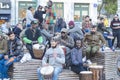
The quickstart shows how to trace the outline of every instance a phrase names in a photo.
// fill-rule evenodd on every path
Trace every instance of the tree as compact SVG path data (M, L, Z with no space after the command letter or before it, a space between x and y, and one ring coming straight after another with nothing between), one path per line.
M105 7L104 7L108 14L115 14L117 10L117 0L105 0L106 4L105 3Z
M98 12L100 17L100 13L103 8L105 9L108 15L115 14L117 10L117 0L103 0L101 5L98 5Z

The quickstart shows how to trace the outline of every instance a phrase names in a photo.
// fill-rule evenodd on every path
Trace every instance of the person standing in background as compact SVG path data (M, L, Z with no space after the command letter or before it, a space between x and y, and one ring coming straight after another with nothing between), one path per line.
M29 8L28 6L28 9L26 13L26 27L30 27L30 25L31 21L36 20L33 16L32 11L33 9L31 5Z

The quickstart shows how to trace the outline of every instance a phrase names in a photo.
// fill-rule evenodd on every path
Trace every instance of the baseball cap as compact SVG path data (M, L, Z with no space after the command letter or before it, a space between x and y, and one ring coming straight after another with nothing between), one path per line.
M61 32L63 32L67 33L69 31L65 28L63 28L62 27Z
M38 24L38 21L37 20L33 20L32 22L31 20L31 24Z

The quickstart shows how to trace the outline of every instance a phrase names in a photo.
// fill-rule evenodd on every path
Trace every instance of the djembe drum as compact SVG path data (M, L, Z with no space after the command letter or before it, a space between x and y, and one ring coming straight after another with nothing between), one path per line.
M43 78L43 80L52 80L53 72L54 72L54 68L51 66L45 66L41 68L40 72Z
M34 44L33 47L33 51L35 58L37 58L41 59L43 55L45 47L44 45L36 44Z
M80 74L80 80L93 80L92 74L94 74L90 71L81 71Z
M103 70L103 66L99 65L92 65L88 67L91 69L89 70L93 72L93 80L102 80Z

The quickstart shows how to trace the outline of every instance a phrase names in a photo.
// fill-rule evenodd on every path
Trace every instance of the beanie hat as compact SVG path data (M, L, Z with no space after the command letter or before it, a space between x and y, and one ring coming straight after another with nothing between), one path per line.
M73 25L74 27L74 24L75 26L74 21L70 21L68 24L69 26Z

